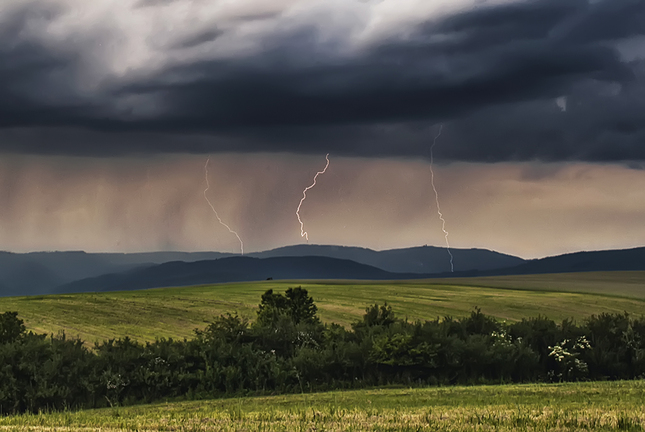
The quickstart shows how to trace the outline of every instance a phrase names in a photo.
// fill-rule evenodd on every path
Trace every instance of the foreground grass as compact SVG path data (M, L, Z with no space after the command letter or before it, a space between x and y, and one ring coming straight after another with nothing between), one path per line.
M195 328L203 328L217 316L227 312L235 312L252 319L263 292L269 288L282 292L288 287L301 286L307 289L315 300L322 320L346 326L363 315L366 306L387 301L399 316L414 320L426 320L449 315L456 317L468 315L474 307L480 307L484 313L502 320L512 321L527 317L542 315L555 320L570 318L580 321L592 314L621 312L626 311L640 317L645 309L645 299L639 293L645 290L645 272L614 272L608 273L511 277L382 282L338 281L331 282L271 281L103 293L0 298L0 312L17 311L29 330L41 333L55 333L62 331L71 336L78 336L89 344L110 338L129 336L142 341L152 341L160 337L184 338L191 337ZM606 292L601 292L601 286L606 286Z
M430 389L383 389L312 394L169 403L133 407L31 415L23 415L0 418L0 430L51 431L91 430L114 431L384 431L578 431L645 431L645 381L626 382L582 383L434 388Z

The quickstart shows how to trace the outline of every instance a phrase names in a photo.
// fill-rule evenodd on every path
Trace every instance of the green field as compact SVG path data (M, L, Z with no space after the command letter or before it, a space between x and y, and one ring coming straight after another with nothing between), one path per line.
M410 431L639 431L645 430L645 381L620 382L458 387L422 389L386 389L201 401L180 402L73 412L13 416L0 418L0 430L59 431L86 430L117 431Z
M227 312L237 312L252 319L261 294L269 288L282 292L288 287L301 286L307 289L315 300L322 320L347 325L360 318L368 304L388 302L399 316L414 320L432 319L449 315L456 317L467 315L475 307L480 307L484 313L503 320L515 320L540 314L556 320L571 318L579 321L592 314L626 311L639 317L645 312L645 272L613 272L551 275L412 281L378 282L335 281L331 282L296 282L272 281L102 293L0 298L0 311L17 311L30 330L42 333L56 333L62 330L69 336L79 336L88 343L109 338L129 336L142 341L163 337L191 337L195 328L204 328L214 317Z
M543 290L569 292L579 292L605 294L645 299L645 272L639 271L627 271L623 272L597 272L552 274L471 278L456 278L444 281L456 284L465 284L473 286L536 290Z

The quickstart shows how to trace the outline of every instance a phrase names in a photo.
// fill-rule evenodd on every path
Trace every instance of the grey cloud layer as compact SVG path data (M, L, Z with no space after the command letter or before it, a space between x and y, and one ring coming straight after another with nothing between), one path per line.
M546 160L645 161L645 0L527 0L471 7L411 22L397 32L358 42L355 34L366 25L362 14L380 5L365 4L347 11L357 15L340 26L324 15L316 22L293 12L287 21L279 11L265 11L242 19L224 18L170 36L162 31L154 45L163 60L160 67L142 67L135 73L105 74L97 85L88 85L88 59L110 52L101 50L94 56L88 55L112 29L104 28L48 44L37 29L52 23L71 8L59 2L23 2L0 15L0 149L26 152L105 155L128 153L234 151L332 152L360 156L426 156L434 124L446 123L445 144L437 149L437 157L455 160L490 161L539 159ZM268 23L256 37L253 49L233 44L243 24L254 21ZM228 55L208 51L213 43L231 44ZM146 2L136 7L153 11L168 2ZM112 46L113 59L133 54ZM554 100L562 95L567 97L565 112Z

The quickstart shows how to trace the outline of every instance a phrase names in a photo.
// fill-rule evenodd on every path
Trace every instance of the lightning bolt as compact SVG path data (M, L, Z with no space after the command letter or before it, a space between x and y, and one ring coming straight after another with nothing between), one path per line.
M203 193L204 197L215 215L220 224L224 226L229 232L235 235L240 243L241 251L241 255L244 255L244 245L238 233L231 229L227 224L223 222L207 195L207 193L210 188L208 173L208 167L210 160L210 155L205 164L204 168L205 172L206 188Z
M321 171L317 172L313 179L313 183L309 186L303 190L303 196L297 208L296 213L301 229L301 237L305 237L308 243L308 233L304 229L304 224L300 216L300 210L302 205L306 198L306 194L308 190L312 189L316 184L317 179L319 175L324 174L329 166L330 161L329 160L329 152L326 156L326 163L325 168Z
M433 164L434 163L433 150L437 142L437 139L441 136L442 132L443 125L440 125L439 132L435 137L432 145L430 149L430 162L431 180L432 188L434 192L438 215L442 223L442 230L444 234L445 238L445 242L447 247L447 251L450 257L450 262L451 272L454 272L453 256L450 247L449 238L449 234L445 227L446 227L446 222L441 211L439 199L439 195L435 185L434 179L434 175Z

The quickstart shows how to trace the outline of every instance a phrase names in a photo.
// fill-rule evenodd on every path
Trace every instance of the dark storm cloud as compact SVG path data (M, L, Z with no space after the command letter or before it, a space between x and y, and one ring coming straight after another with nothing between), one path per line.
M111 80L108 88L88 99L64 90L69 83L62 72L74 69L74 58L19 39L28 20L12 19L14 29L0 40L0 126L19 130L0 132L4 149L38 152L98 154L188 151L284 151L307 152L332 151L348 155L407 156L426 155L433 124L446 122L445 145L437 150L437 156L457 160L489 161L538 159L549 160L645 160L645 67L638 57L627 62L617 46L617 42L645 34L645 0L535 0L480 7L429 20L410 29L406 35L381 39L348 56L342 31L336 38L324 38L319 27L309 24L265 36L260 54L194 61L164 68L152 75L127 76ZM216 26L178 38L170 49L197 47L228 36ZM102 139L65 139L74 127L88 130L71 134L98 136ZM32 137L39 134L46 136L63 135L45 144ZM566 95L566 112L561 111L554 99Z
M63 13L63 8L57 5L26 2L0 17L0 129L15 126L56 126L68 124L85 125L84 113L87 108L71 91L73 85L72 79L76 58L71 54L46 48L30 35L29 28L41 28L54 21Z
M221 30L215 29L211 29L194 34L189 36L174 43L172 47L175 48L191 48L208 42L212 42L223 34L225 33Z

